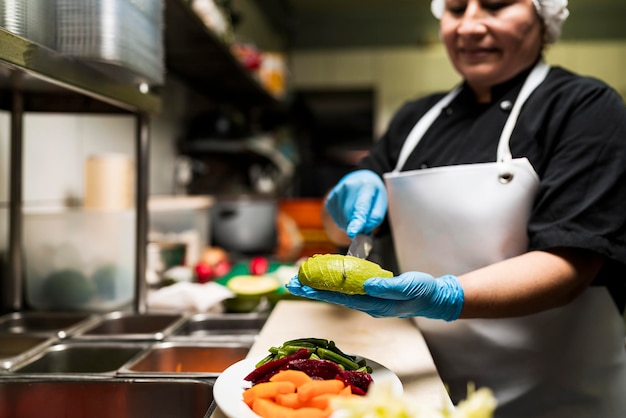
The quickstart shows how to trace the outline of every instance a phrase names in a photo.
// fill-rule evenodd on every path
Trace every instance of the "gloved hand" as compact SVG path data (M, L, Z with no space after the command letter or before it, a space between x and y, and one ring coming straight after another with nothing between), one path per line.
M345 230L348 236L352 238L359 233L371 233L373 229L382 223L387 211L387 195L385 186L380 176L370 170L358 170L344 176L331 191L328 195L325 203L326 207L334 221L341 229Z
M393 278L371 278L365 281L364 288L367 295L349 295L337 292L317 290L301 284L297 276L293 277L286 287L294 295L341 305L367 313L374 317L397 317L404 318L418 316L451 321L459 318L464 302L464 292L457 278L451 275L435 278L425 273L419 272L407 272Z

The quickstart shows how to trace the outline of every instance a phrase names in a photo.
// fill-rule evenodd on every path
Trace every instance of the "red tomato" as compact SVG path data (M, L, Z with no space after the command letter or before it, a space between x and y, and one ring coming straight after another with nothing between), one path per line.
M223 260L219 262L213 267L214 269L214 274L216 277L220 277L224 276L229 273L231 269L231 264L227 261Z
M251 259L249 266L249 270L251 274L256 275L262 275L268 272L269 266L269 261L264 257L260 256L256 256Z
M205 283L211 281L215 276L215 271L213 267L209 264L204 262L199 262L195 267L196 278L198 283Z

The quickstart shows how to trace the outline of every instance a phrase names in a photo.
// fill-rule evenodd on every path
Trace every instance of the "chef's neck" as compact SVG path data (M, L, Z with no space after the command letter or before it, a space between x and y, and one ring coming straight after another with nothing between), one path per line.
M486 104L490 103L494 100L498 100L498 97L515 85L523 82L535 66L538 61L542 59L542 55L529 66L518 72L514 75L506 79L495 82L482 81L476 79L472 81L466 79L467 86L471 89L474 94L475 98L478 103Z
M492 91L491 87L478 88L473 86L471 86L471 88L474 93L477 102L480 103L487 104L492 102Z

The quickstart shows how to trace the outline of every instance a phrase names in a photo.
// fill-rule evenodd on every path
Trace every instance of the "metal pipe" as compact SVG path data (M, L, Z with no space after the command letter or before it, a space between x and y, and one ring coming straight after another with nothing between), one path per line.
M9 199L8 278L4 284L4 295L3 308L14 311L21 311L23 298L22 251L22 227L23 223L22 202L22 174L23 152L23 131L24 99L21 84L23 74L15 70L12 74L13 87L11 109L10 144L10 170Z
M135 291L134 310L138 313L145 313L147 310L147 287L145 276L147 261L148 208L147 206L149 191L149 169L150 133L149 118L146 113L141 112L136 114L136 230L136 242Z

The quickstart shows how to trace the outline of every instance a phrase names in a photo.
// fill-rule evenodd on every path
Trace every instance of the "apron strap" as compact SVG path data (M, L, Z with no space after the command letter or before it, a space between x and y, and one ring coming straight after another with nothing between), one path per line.
M551 68L541 59L530 73L522 87L501 134L498 146L496 161L503 162L511 160L512 156L509 145L510 138L524 103L532 93L543 81ZM443 109L448 106L459 93L463 87L458 86L445 96L438 102L417 122L408 135L400 152L396 166L392 172L396 173L401 171L408 158L414 149L421 140L426 132L434 122L440 115Z
M406 161L413 150L422 138L425 133L441 113L444 108L459 94L462 88L458 86L439 101L420 119L412 129L406 139L401 150L396 166L392 172L400 172Z
M509 144L511 136L522 108L527 99L538 86L545 80L550 68L543 60L540 60L533 69L527 78L516 100L501 134L499 142L497 154L498 157L497 162L511 161L512 157Z

